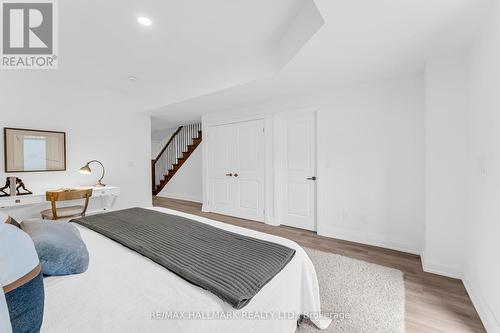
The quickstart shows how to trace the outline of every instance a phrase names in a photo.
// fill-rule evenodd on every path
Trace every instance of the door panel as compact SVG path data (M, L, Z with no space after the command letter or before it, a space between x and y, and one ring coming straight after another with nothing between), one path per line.
M315 132L315 112L309 113L291 114L281 117L279 123L280 132L279 135L281 153L280 178L281 190L279 210L279 215L280 223L299 228L310 230L316 230L316 185L314 180L308 179L314 176L316 171Z
M311 194L310 192L311 188L310 184L305 184L302 182L293 183L295 182L290 182L285 186L287 186L288 196L288 204L285 206L288 208L287 215L293 215L297 217L308 217L311 215L310 198Z
M229 201L230 187L227 181L218 179L214 179L213 196L213 200L215 204L224 205L229 205Z
M236 138L235 147L236 151L235 168L241 172L258 172L260 165L260 160L259 156L261 152L260 149L261 149L259 141L263 126L261 121L253 122L240 123L236 125Z
M250 209L255 210L259 208L259 190L260 184L256 181L246 181L240 179L239 182L240 193L239 196L239 208Z
M287 163L286 165L289 172L294 171L302 172L309 169L309 160L307 157L309 153L309 140L304 140L304 135L307 139L309 135L309 124L298 121L291 120L286 122L287 126L285 129L286 131L286 146L293 148L286 150Z

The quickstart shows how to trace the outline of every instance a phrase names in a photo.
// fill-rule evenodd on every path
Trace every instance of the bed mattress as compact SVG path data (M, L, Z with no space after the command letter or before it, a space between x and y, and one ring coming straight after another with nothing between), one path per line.
M295 332L297 317L301 314L317 315L320 311L319 288L313 264L303 249L294 242L286 239L172 210L157 207L151 209L188 218L236 233L280 244L296 250L295 256L270 282L266 284L245 308L236 310L213 294L188 282L145 257L85 227L75 224L88 248L90 258L89 269L83 274L68 276L48 277L44 279L45 289L45 308L42 332L56 333L63 332L197 332ZM326 328L331 320L316 316L313 321L320 328Z

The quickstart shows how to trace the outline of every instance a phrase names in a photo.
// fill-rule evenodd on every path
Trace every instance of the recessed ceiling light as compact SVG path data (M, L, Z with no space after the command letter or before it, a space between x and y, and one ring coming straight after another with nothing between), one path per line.
M147 26L151 26L152 24L152 20L147 17L141 16L137 18L137 21L141 24Z
M133 76L129 76L128 79L128 81L133 83L133 82L137 81L137 77Z

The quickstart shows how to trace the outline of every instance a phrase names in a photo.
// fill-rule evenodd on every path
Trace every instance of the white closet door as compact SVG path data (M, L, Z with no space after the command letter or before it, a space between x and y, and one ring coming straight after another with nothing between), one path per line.
M212 211L224 214L231 214L232 208L232 202L231 189L233 177L231 173L232 167L232 149L234 133L234 129L228 125L223 125L219 126L214 126L210 128L209 164L209 203Z
M265 170L264 157L265 153L264 132L264 124L263 120L257 120L238 123L234 125L235 130L234 151L233 191L230 191L234 194L233 209L234 207L233 215L259 221L264 221L264 178Z
M264 222L264 158L265 154L264 137L264 120L257 120L210 127L209 134L209 203L211 211L223 214Z
M316 170L315 137L315 112L303 113L286 115L281 120L281 129L280 133L281 149L280 155L281 165L281 179L280 212L279 210L280 223L294 227L310 230L315 230L316 198L316 193L315 174Z

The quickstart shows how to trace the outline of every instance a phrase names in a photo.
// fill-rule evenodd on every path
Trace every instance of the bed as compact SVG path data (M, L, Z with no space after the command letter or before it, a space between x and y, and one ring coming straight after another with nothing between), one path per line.
M314 266L302 248L290 240L168 209L155 207L149 209L190 219L232 232L280 244L295 250L295 255L287 265L262 288L244 308L237 310L210 292L192 284L147 258L79 224L75 224L87 246L90 256L89 268L84 274L45 278L45 307L42 332L296 332L298 315L309 314L318 328L325 328L331 323L329 319L317 315L320 311L319 289Z

